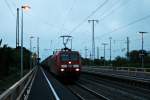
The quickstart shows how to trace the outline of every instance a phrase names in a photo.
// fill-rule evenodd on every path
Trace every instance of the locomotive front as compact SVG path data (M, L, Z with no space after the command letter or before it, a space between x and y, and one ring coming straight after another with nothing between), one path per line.
M79 77L81 70L81 59L80 54L76 51L62 51L61 53L60 51L59 58L60 58L59 61L59 74L62 76L69 77L73 77L71 76L75 77Z

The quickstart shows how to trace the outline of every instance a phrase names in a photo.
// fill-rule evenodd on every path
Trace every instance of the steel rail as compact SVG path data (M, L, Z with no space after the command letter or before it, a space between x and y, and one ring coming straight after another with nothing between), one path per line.
M76 83L76 85L87 91L89 91L89 92L103 100L110 100L110 99L106 97L101 94L98 93L91 89L90 89L87 87L79 83Z
M129 91L124 88L126 87L121 87L120 85L118 86L113 85L115 84L109 85L106 83L110 83L108 81L104 82L106 81L100 82L103 80L98 81L100 80L97 80L93 81L93 79L83 79L80 81L86 82L90 84L92 87L92 85L96 87L100 87L98 86L105 88L104 90L111 91L109 95L113 97L113 93L118 94L120 97L121 98L123 99L125 95L125 99L127 99L127 97L126 97L127 95L129 100L131 99L140 100L145 100L145 99L141 97L135 93L134 94L132 88L130 92L130 88Z
M87 100L83 97L78 93L74 91L73 90L71 87L68 87L75 96L76 96L81 100Z
M127 79L131 81L134 81L146 83L150 83L150 79L146 78L148 79L144 78L143 78L135 76L130 75L130 72L126 73L129 75L120 74L122 73L118 73L114 74L116 73L112 73L108 74L110 73L101 72L100 68L81 68L83 69L82 72L84 73L88 73L99 74L105 76L111 77L114 78L118 78ZM141 72L136 71L138 72L134 72L134 74L137 74ZM120 72L122 71L120 70L119 70ZM117 69L116 71L118 71ZM146 72L145 74L147 74Z
M113 87L119 90L118 93L121 89L122 92L119 92L124 94L129 93L128 96L129 94L132 98L134 96L136 99L139 95L139 94L144 97L149 98L150 98L149 95L150 92L149 87L150 84L144 84L134 81L130 81L130 79L128 83L127 81L129 80L123 80L125 79L119 80L121 79L117 78L116 79L112 77L113 78L107 77L105 77L97 74L89 73L84 73L84 75L90 75L85 77L86 76L82 77L83 79L81 80L86 79L87 83L90 83L87 81L91 81L93 84L97 83L99 84L100 82L100 86L102 84L103 86L110 87L109 89L112 87L113 90ZM93 76L93 77L90 78L90 77L91 76ZM86 83L85 80L84 83ZM148 86L143 86L146 85ZM94 77L94 79L92 78ZM117 91L116 89L115 91Z

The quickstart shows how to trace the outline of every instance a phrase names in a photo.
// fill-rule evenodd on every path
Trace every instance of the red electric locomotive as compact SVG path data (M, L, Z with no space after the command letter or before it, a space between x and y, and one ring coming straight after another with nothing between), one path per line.
M68 78L77 79L79 77L81 70L81 57L79 53L80 52L74 51L70 50L72 49L65 48L61 50L56 52L54 55L46 59L44 63L45 63L50 71L51 72L56 75L64 78Z

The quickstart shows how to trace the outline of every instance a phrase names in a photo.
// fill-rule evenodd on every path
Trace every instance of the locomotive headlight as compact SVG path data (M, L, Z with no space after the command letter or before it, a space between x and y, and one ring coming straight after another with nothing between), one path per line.
M71 61L67 62L70 64L71 64Z
M80 66L78 65L73 65L74 68L78 68Z
M75 71L79 71L81 69L77 68L76 67Z
M61 65L61 68L67 68L67 65Z

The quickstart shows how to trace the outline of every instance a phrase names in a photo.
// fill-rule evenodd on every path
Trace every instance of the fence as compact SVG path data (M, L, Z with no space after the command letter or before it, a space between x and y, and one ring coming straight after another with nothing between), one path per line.
M33 69L22 78L12 86L3 93L0 95L0 100L23 100L23 99L25 95L25 93L26 93L30 83L32 82L30 81L34 78L33 77L35 74L37 67L34 67Z

